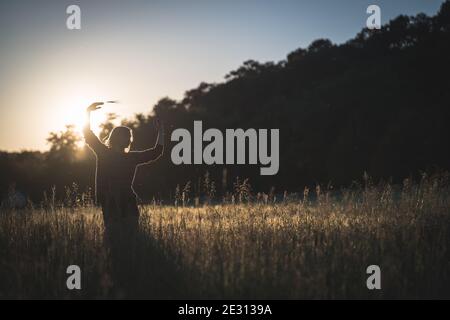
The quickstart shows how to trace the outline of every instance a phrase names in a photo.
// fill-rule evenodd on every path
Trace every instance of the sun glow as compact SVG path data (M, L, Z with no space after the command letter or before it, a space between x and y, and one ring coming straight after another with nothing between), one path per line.
M57 123L60 130L64 130L67 125L72 125L77 134L82 134L83 129L86 122L86 108L92 103L98 101L107 101L107 99L101 99L101 97L87 96L80 96L78 97L67 98L62 102L63 106L56 106L55 109L53 120ZM91 128L97 135L100 131L100 126L106 119L106 114L112 110L108 110L108 104L106 106L91 113Z

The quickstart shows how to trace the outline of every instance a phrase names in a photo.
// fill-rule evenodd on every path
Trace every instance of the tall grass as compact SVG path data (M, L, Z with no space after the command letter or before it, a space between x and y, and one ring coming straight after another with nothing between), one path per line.
M54 205L18 210L3 208L0 213L0 298L278 298L450 298L450 196L447 174L431 177L425 176L416 184L407 179L400 188L385 184L373 185L368 178L361 186L338 192L316 188L315 192L306 189L301 197L283 196L284 201L275 201L273 195L251 195L250 188L242 188L218 205L208 197L204 205L189 206L187 188L179 188L176 205L166 206L156 204L141 206L140 236L128 240L127 248L132 248L132 257L125 261L111 261L108 246L104 241L101 213L98 208L85 204L72 207ZM82 272L82 289L70 291L66 287L66 267L72 264L80 265ZM366 286L366 267L373 264L381 267L382 289L370 291ZM114 264L124 264L128 273L117 276Z

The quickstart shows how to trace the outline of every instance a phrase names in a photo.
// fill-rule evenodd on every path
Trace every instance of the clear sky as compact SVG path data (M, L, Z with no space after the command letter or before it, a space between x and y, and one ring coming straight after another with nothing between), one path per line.
M299 47L305 47L316 38L328 38L339 44L351 38L364 27L367 18L366 9L371 3L381 6L382 24L400 14L412 15L421 12L434 16L443 0L388 0L384 1L366 0L228 0L224 1L214 0L81 0L20 0L0 1L0 150L16 151L26 149L48 150L45 140L49 132L63 129L66 124L73 123L80 127L83 119L83 111L90 101L119 100L120 104L107 106L93 119L98 123L107 112L116 112L122 117L129 117L138 112L149 113L156 102L162 97L181 98L186 90L194 88L201 82L220 82L228 72L237 68L244 60L253 59L263 62L283 60L289 52ZM75 3L81 7L81 30L67 30L66 25L66 7Z

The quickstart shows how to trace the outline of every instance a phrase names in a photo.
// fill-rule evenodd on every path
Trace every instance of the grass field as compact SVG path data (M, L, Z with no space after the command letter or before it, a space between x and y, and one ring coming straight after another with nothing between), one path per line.
M402 187L394 188L388 184L372 185L368 183L364 186L337 193L317 190L302 195L274 202L270 197L255 197L249 202L195 206L175 206L147 205L141 207L140 235L127 241L126 248L133 248L126 258L112 263L103 236L103 224L100 210L94 206L63 207L55 205L16 210L3 208L0 214L0 298L290 298L450 298L450 196L447 176L441 176L425 177L416 185L406 179ZM82 289L69 291L66 287L66 267L73 264L80 265L82 272ZM373 264L380 265L382 290L368 290L366 286L366 267ZM116 266L128 271L118 277L113 270Z

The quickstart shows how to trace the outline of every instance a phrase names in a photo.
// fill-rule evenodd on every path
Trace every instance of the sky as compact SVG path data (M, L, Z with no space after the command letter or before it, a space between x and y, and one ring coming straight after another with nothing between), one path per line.
M93 126L97 127L108 112L115 112L122 118L130 118L136 113L150 113L154 104L160 99L167 96L174 99L181 99L185 91L197 87L200 82L221 82L227 73L238 68L245 60L252 59L262 62L284 60L288 53L300 47L306 47L315 39L328 38L335 43L342 43L353 37L364 27L368 16L366 9L371 4L380 5L383 24L400 14L414 15L421 12L434 16L443 0L307 0L226 0L87 0L83 1L67 0L19 0L0 2L0 150L12 151L29 150L49 150L46 142L49 132L63 130L65 125L74 124L79 131L84 119L84 111L91 101L117 100L121 103L107 105L93 115ZM81 8L81 30L68 30L66 8L74 3Z

